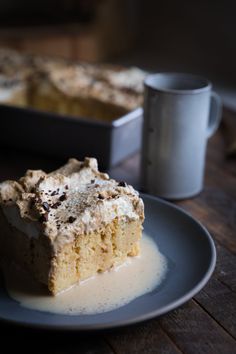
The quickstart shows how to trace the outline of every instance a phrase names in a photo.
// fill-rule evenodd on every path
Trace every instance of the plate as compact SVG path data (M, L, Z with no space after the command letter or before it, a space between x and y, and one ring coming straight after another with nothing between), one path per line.
M52 329L75 330L98 330L119 327L136 323L162 315L178 307L190 299L202 289L209 279L214 269L216 261L216 250L212 239L208 232L201 224L188 214L181 209L167 202L151 196L142 194L145 206L145 215L146 215L144 227L145 231L157 244L160 250L166 257L168 261L168 270L165 278L161 284L151 292L139 297L128 304L115 310L100 314L92 315L71 316L54 314L32 310L23 307L9 297L3 285L0 286L0 319L13 323L34 327L38 327Z

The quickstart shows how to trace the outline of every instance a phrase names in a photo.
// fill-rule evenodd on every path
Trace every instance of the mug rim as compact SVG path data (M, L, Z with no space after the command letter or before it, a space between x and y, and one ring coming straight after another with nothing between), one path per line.
M144 83L145 87L152 89L152 90L164 93L178 94L182 95L187 94L194 94L206 92L211 90L212 86L212 83L206 78L200 75L190 74L192 73L174 72L161 72L157 73L154 73L150 74L145 78ZM179 89L160 87L156 86L149 82L151 78L152 79L159 76L172 77L183 77L190 78L197 81L201 81L206 84L201 85L203 86L202 87L191 89Z

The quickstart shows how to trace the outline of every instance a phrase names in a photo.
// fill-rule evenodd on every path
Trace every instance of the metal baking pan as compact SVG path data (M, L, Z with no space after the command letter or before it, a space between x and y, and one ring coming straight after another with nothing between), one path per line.
M57 157L68 158L70 157L83 158L87 156L97 157L101 169L108 169L117 164L130 155L136 152L141 147L141 135L143 115L142 108L138 108L123 116L110 122L95 121L88 119L50 113L32 109L9 106L2 104L0 106L0 145L5 146L28 150Z

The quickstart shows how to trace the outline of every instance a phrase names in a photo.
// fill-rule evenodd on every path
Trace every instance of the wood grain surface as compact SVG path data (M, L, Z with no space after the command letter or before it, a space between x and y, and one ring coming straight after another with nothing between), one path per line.
M61 353L76 354L80 353L109 354L149 353L172 354L184 353L189 354L231 354L236 353L236 159L226 157L224 131L222 127L209 142L206 161L205 185L203 192L193 199L183 200L176 203L189 212L206 226L212 235L216 243L218 256L216 269L211 279L202 291L186 304L164 316L135 326L116 330L83 335L76 332L69 333L38 330L0 324L1 342L1 353L12 353L16 345L18 350L27 353L44 353L57 354ZM33 156L28 153L17 152L1 149L0 154L0 181L9 178L16 178L22 175L26 168L40 168L49 170L59 166L61 162L38 156ZM118 179L126 180L138 187L139 183L139 155L136 155L111 170L109 174ZM232 116L236 119L236 114L225 110L223 114Z

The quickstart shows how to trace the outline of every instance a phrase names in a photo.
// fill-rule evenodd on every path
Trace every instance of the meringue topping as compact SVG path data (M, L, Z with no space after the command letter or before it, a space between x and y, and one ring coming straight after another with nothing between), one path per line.
M138 194L131 186L123 182L118 182L112 179L106 174L98 171L97 160L93 158L85 158L84 162L74 159L70 159L65 166L51 173L47 174L43 171L39 170L28 170L25 175L18 181L6 181L0 184L0 204L6 217L13 226L28 234L29 237L38 237L43 234L50 239L55 252L63 245L74 240L75 236L97 230L110 222L117 217L124 217L132 220L140 218L144 220L144 210L143 203Z

